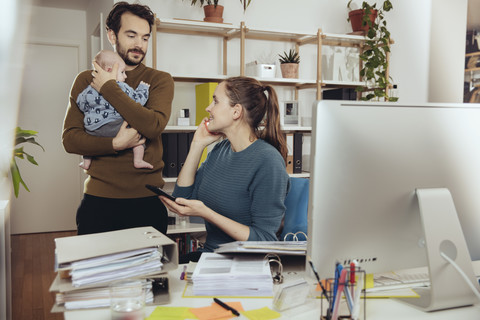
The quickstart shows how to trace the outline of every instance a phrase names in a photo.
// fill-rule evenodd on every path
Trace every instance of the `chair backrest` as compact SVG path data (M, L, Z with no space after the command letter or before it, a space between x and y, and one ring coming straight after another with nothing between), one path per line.
M284 225L279 240L293 240L291 233L296 234L299 241L306 240L305 236L301 232L307 235L308 227L308 212L309 190L309 179L290 177L290 189L285 200L286 210L284 220ZM288 234L287 238L284 237Z

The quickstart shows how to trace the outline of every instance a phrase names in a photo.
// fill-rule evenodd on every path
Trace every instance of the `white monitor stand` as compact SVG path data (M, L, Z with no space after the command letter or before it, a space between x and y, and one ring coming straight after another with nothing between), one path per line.
M472 282L478 290L479 286L474 275L472 263L450 191L445 188L434 188L430 189L417 189L416 191L425 238L425 244L431 288L417 288L413 289L421 296L417 299L399 299L420 308L425 311L432 311L472 305L476 298L470 287L452 265L439 254L443 251L450 259L454 260Z

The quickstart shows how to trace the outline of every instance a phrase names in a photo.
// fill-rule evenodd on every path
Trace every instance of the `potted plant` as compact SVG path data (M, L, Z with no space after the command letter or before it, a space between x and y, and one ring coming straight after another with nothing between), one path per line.
M298 78L298 71L300 60L300 59L299 55L297 51L293 49L290 49L289 52L284 51L283 56L279 54L280 58L279 60L281 69L282 77L285 78Z
M365 82L365 86L356 88L356 92L367 92L366 96L362 96L362 100L382 99L386 101L397 101L399 97L390 97L388 92L390 88L390 78L387 74L389 64L388 57L390 50L390 46L391 42L390 35L385 18L385 13L393 9L392 4L390 0L385 0L380 8L376 8L376 4L371 5L363 0L361 9L363 13L362 18L362 27L364 28L365 40L365 49L359 56L362 62L362 67L360 71L360 76ZM350 9L351 0L347 4ZM372 15L373 11L377 13ZM374 15L375 19L371 20Z
M197 1L204 10L205 16L204 21L209 22L223 23L223 14L224 6L218 4L220 0L190 0L192 6L197 5ZM244 11L245 12L247 8L250 4L252 0L240 0Z
M26 158L29 162L35 165L38 165L33 156L24 151L23 146L19 147L20 144L27 143L31 143L36 145L40 147L44 150L43 146L40 145L35 139L37 132L32 130L23 130L19 127L17 127L16 130L15 146L14 153L12 159L10 168L12 180L15 196L18 197L20 184L22 184L27 191L29 190L26 184L22 178L17 164L16 162L16 158L22 159Z
M222 23L223 21L223 12L224 8L223 6L218 4L219 0L191 0L191 5L193 6L197 4L197 1L200 5L200 6L204 8L204 10L205 16L204 21L209 22Z

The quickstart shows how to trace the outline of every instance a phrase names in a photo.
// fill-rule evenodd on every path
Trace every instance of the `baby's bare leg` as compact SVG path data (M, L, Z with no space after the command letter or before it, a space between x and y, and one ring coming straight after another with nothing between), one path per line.
M79 165L79 167L83 168L84 170L88 170L91 164L92 158L90 157L82 156L83 160Z
M135 168L140 168L153 169L153 165L143 160L144 152L145 147L142 145L140 145L133 148L133 150L134 160L133 158Z

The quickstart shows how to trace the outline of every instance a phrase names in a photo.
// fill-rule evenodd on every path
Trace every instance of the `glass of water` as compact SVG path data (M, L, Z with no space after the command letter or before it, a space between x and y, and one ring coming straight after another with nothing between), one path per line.
M145 316L145 290L142 281L138 280L126 280L114 282L110 285L111 313L111 320L143 320Z

